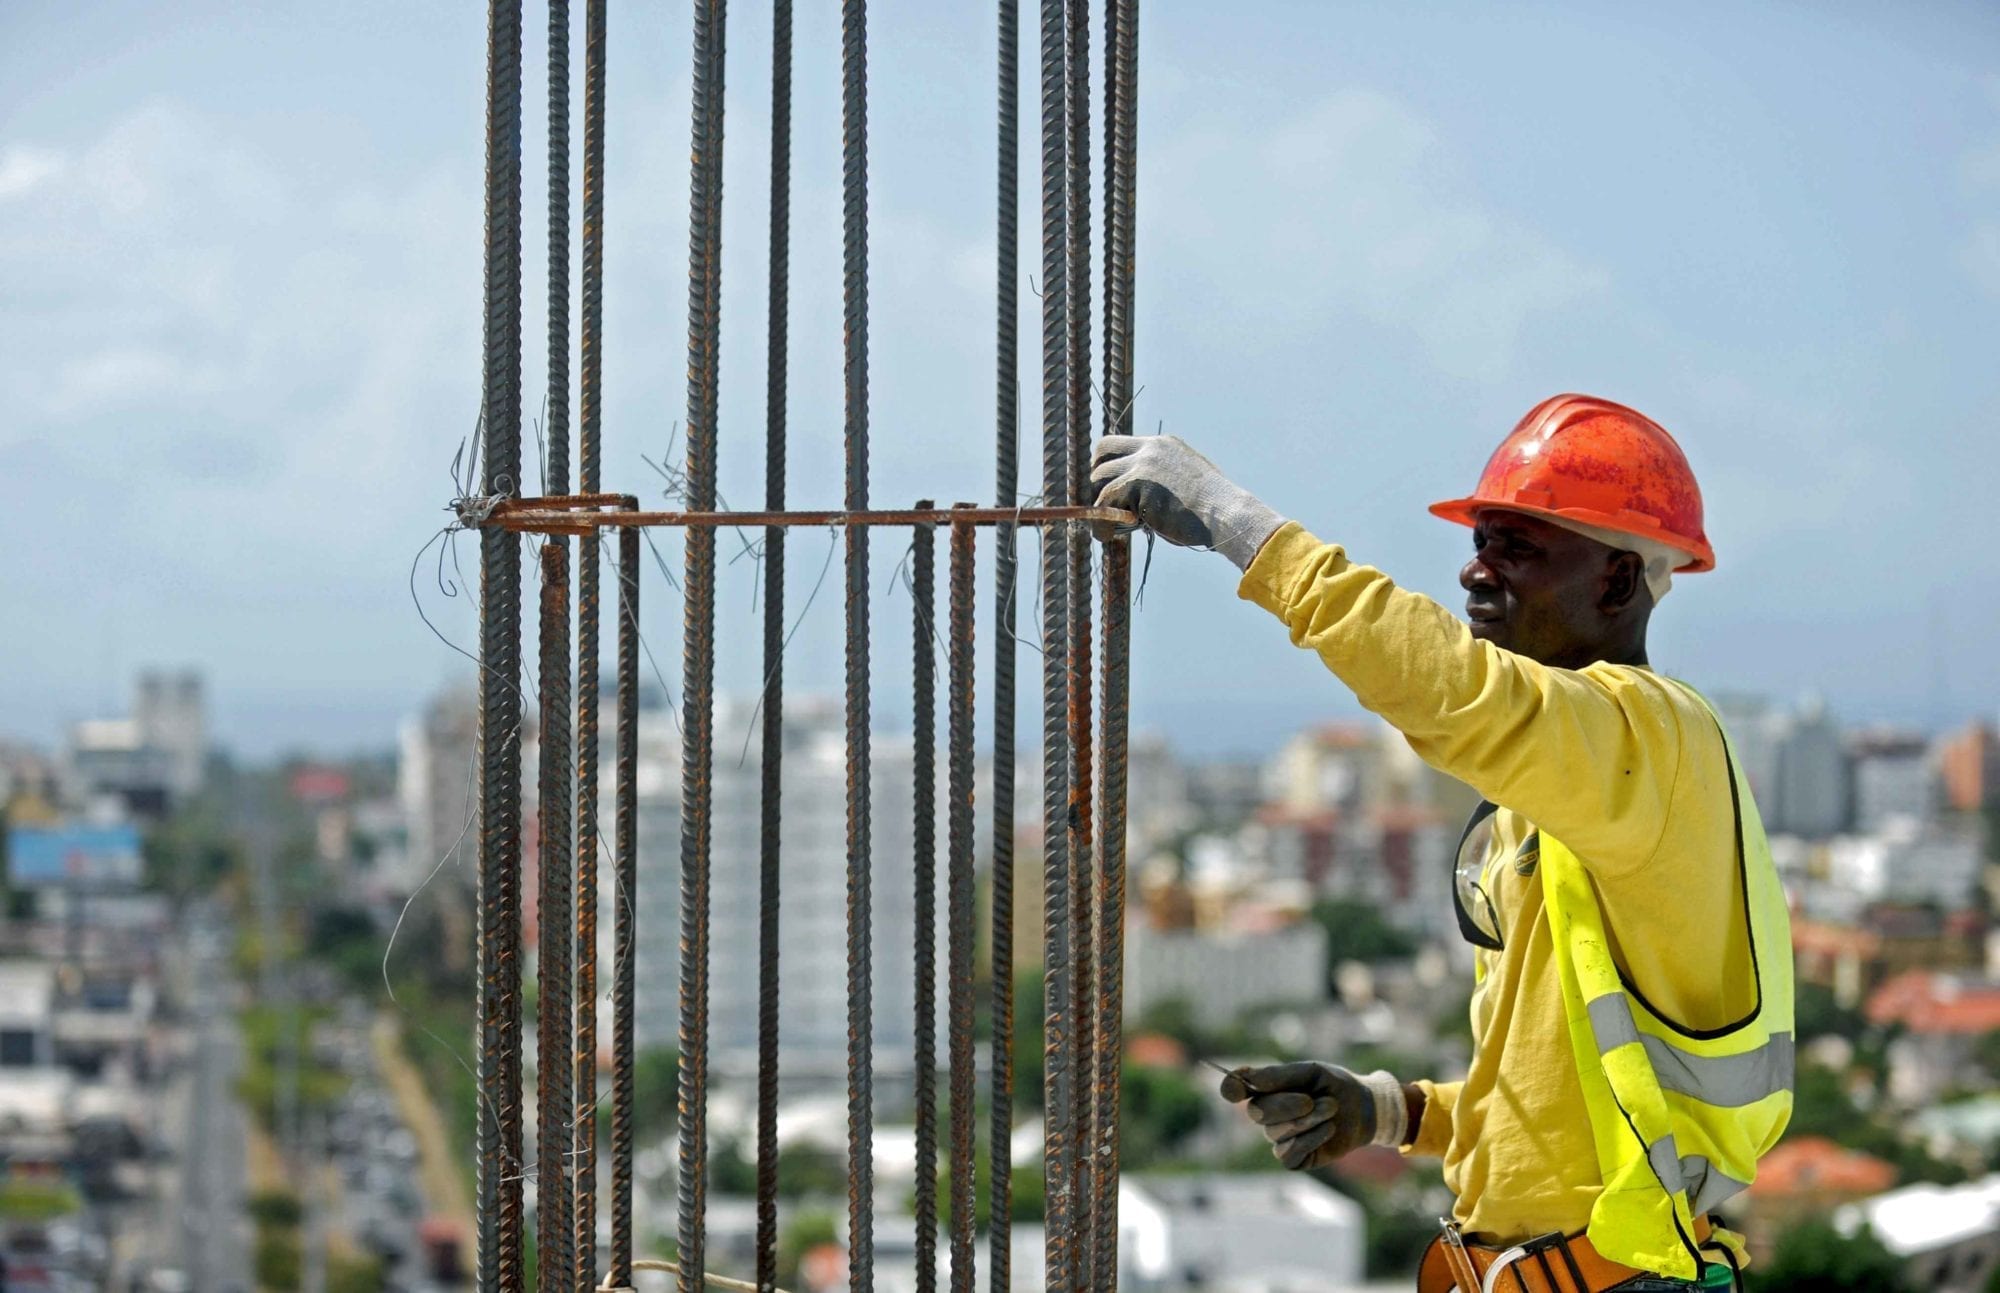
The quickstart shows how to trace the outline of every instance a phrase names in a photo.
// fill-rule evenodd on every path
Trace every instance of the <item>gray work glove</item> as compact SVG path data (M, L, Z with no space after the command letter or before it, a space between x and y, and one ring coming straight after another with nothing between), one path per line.
M1181 546L1211 548L1228 557L1240 570L1247 570L1262 545L1286 520L1224 476L1212 463L1176 436L1113 436L1102 437L1095 446L1091 475L1093 503L1136 512L1141 524L1168 542Z
M1221 1095L1232 1102L1248 1101L1246 1112L1272 1144L1273 1152L1288 1170L1326 1166L1362 1145L1402 1146L1408 1134L1408 1109L1400 1082L1383 1070L1359 1076L1340 1066L1310 1061L1235 1069L1221 1080Z

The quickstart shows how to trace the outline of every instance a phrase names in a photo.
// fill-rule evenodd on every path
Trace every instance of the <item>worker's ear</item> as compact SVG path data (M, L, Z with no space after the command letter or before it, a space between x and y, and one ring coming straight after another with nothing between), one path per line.
M1614 551L1607 561L1604 586L1600 599L1600 609L1609 615L1617 615L1643 608L1647 602L1645 594L1645 562L1639 554L1628 551Z

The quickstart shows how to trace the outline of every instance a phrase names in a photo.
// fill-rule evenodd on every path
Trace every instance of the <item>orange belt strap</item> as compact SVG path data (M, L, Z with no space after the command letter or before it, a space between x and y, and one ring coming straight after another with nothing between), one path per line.
M1496 1293L1601 1293L1648 1273L1605 1258L1582 1236L1565 1239L1552 1235L1512 1248L1491 1248L1467 1242L1451 1243L1442 1235L1432 1241L1423 1254L1417 1278L1418 1293L1481 1293L1492 1267L1509 1257L1494 1286ZM1704 1240L1709 1229L1706 1217L1697 1218L1697 1242Z

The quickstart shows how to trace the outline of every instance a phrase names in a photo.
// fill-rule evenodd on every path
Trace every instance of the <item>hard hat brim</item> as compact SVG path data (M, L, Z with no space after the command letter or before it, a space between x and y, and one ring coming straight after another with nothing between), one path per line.
M1713 548L1703 539L1697 547L1690 547L1691 542L1667 535L1653 518L1637 513L1610 514L1592 509L1574 508L1559 509L1512 501L1502 501L1472 496L1432 504L1428 510L1437 517L1468 527L1475 526L1477 513L1484 510L1506 511L1553 520L1566 520L1667 543L1686 552L1689 561L1675 568L1675 573L1701 573L1715 569Z

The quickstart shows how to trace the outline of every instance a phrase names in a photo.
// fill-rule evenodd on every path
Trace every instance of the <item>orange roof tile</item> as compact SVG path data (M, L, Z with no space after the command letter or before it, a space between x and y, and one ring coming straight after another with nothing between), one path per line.
M1889 1163L1864 1153L1845 1149L1825 1137L1803 1136L1783 1141L1760 1160L1751 1194L1767 1198L1836 1193L1863 1196L1878 1194L1895 1186L1898 1171Z
M2000 1029L2000 985L1982 982L1967 982L1954 976L1911 970L1886 981L1868 998L1865 1014L1875 1024L1901 1023L1912 1032L1934 1034L1978 1034Z

